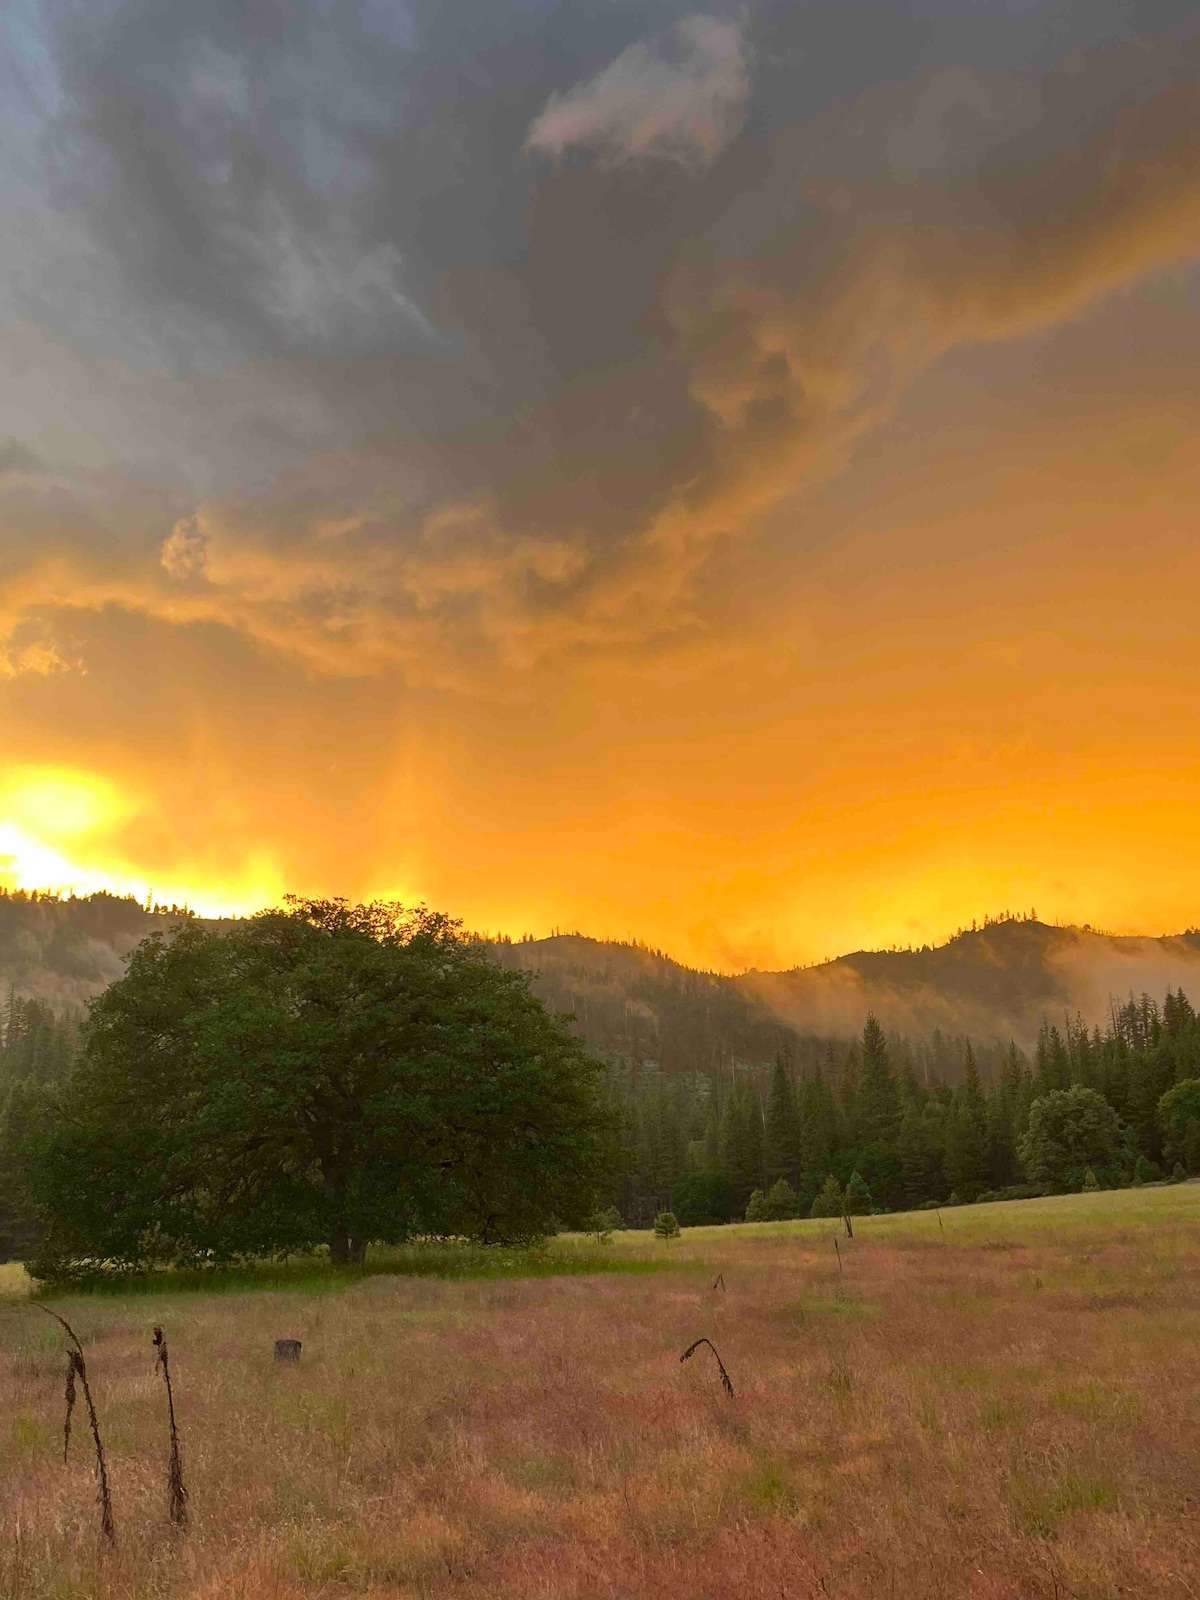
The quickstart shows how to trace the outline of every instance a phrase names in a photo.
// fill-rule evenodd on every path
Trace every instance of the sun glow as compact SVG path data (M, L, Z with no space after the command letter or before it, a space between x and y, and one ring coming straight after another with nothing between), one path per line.
M217 889L189 879L192 875L171 873L167 882L154 882L124 859L116 838L119 830L138 815L140 806L103 777L67 768L28 767L16 769L0 780L0 885L15 890L84 895L102 891L163 904L187 905L204 916L243 915L279 901L284 891L283 879L272 857L258 852Z
M4 823L28 834L57 841L92 834L112 828L126 819L135 808L105 779L78 770L63 768L25 767L16 769L6 776L0 789L0 816Z

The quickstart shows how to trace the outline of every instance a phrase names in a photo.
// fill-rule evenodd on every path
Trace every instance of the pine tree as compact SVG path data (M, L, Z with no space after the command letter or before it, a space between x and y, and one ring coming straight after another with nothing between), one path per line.
M1065 1089L1070 1086L1071 1078L1070 1060L1066 1048L1057 1028L1047 1022L1043 1022L1037 1041L1035 1073L1035 1095L1042 1095L1051 1091Z
M810 1209L810 1216L814 1218L825 1218L838 1217L843 1214L843 1196L841 1186L836 1177L830 1173L826 1178Z
M799 1120L795 1093L787 1064L782 1054L778 1054L773 1065L769 1093L765 1111L764 1148L765 1175L770 1184L782 1179L794 1186L799 1184L801 1168Z
M798 1199L790 1185L783 1179L778 1179L768 1190L764 1198L762 1214L764 1220L773 1221L791 1220L798 1215Z
M844 1207L846 1214L853 1216L870 1214L872 1199L870 1190L861 1175L856 1170L851 1176L844 1193Z
M748 1084L739 1081L734 1085L726 1109L722 1132L723 1174L729 1181L736 1212L743 1210L754 1189L763 1187L762 1128L762 1113L758 1096Z
M942 1165L942 1139L940 1130L928 1115L914 1106L903 1115L897 1137L896 1148L901 1168L901 1184L905 1202L910 1207L916 1207L930 1200L939 1200L945 1197L946 1189Z
M818 1064L812 1076L801 1081L797 1094L799 1125L800 1174L797 1189L801 1195L814 1197L831 1165L837 1146L838 1121L836 1109L826 1076Z
M974 1200L985 1186L987 1177L989 1141L986 1110L974 1054L968 1040L966 1047L963 1082L955 1092L946 1130L944 1168L947 1181L961 1200Z
M888 1142L894 1136L898 1119L898 1096L896 1083L892 1074L886 1038L876 1017L870 1012L864 1027L861 1046L862 1058L857 1094L857 1124L861 1143Z

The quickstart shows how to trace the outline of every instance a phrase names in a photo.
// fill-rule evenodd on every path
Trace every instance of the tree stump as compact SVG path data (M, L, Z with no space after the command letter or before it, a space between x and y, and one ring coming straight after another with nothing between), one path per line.
M275 1363L280 1364L298 1364L301 1350L301 1341L297 1339L277 1339L274 1346Z

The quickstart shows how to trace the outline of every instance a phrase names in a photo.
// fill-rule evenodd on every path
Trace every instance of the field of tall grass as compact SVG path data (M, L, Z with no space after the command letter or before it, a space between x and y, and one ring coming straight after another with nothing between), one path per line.
M325 1275L308 1268L228 1276L216 1287L172 1278L122 1292L46 1296L81 1337L109 1463L116 1548L101 1541L88 1428L77 1407L69 1463L62 1464L64 1333L30 1304L19 1270L0 1270L0 1596L32 1600L166 1596L200 1600L283 1600L343 1596L621 1600L978 1597L1196 1596L1200 1591L1200 1185L1186 1185L856 1220L853 1241L829 1221L688 1231L670 1244L626 1232L605 1247L566 1238L545 1257L380 1257L364 1275ZM166 1402L150 1335L160 1323L168 1340L191 1521L182 1531L168 1520ZM735 1390L727 1396L707 1346L683 1364L679 1355L700 1336L715 1344ZM299 1365L276 1367L273 1341L302 1339Z

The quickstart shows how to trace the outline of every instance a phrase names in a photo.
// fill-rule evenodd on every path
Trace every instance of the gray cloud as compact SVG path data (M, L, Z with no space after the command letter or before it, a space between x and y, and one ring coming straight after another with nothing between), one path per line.
M254 5L127 0L101 8L47 8L35 93L23 101L22 163L41 162L38 205L8 244L15 315L0 331L14 385L0 399L0 429L20 431L54 470L51 484L7 489L6 620L14 627L43 607L125 605L166 621L223 626L319 673L381 672L490 693L557 654L621 648L699 626L697 591L710 555L782 501L835 472L910 380L954 346L1021 336L1081 310L1111 290L1195 253L1197 35L1171 30L1182 12L1153 0L1144 37L1130 37L1120 6L1097 5L1085 34L1077 7L751 5L736 21L650 1L619 8L415 3L384 26L373 9ZM546 163L530 157L576 150L603 158Z

